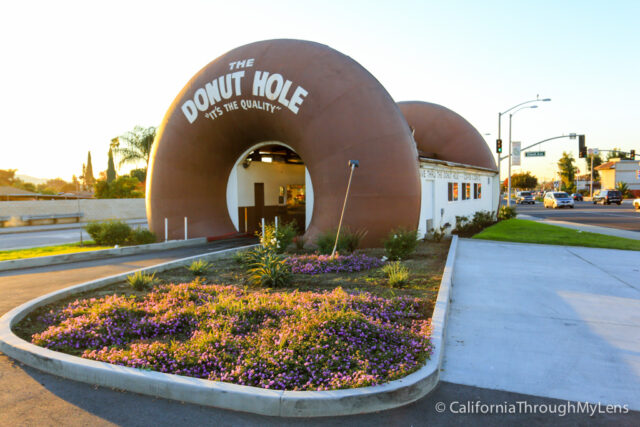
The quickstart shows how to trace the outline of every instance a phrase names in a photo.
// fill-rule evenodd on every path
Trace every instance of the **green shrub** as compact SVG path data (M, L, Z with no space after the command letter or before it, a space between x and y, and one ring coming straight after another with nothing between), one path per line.
M88 224L85 229L90 235L96 244L103 246L125 245L129 242L132 231L131 227L127 224L121 221L107 221L109 222L97 223L93 222Z
M415 251L418 244L418 234L417 230L410 230L403 228L399 228L391 231L383 243L386 255L391 260L399 260L404 259L410 255Z
M442 225L438 230L434 229L431 232L427 233L426 239L438 242L442 241L442 240L446 234L446 229L450 226L447 222L447 224Z
M498 220L505 220L514 218L517 216L517 212L515 207L503 206L501 206L498 215Z
M399 287L407 283L409 278L409 272L408 268L399 261L394 261L386 264L382 267L382 271L387 275L389 285L393 287Z
M196 260L191 263L188 267L184 267L188 270L195 276L201 276L205 275L212 269L213 265L209 263L204 260L200 259L201 260Z
M147 229L138 229L132 230L130 226L124 222L120 221L109 221L105 222L91 222L84 227L87 232L92 238L97 245L107 246L124 245L135 245L155 243L157 240L156 235Z
M456 226L453 233L463 237L471 237L496 222L493 217L492 213L488 211L476 211L472 219L465 216L456 216Z
M293 240L297 233L295 220L293 220L288 223L283 223L278 225L277 230L274 222L266 224L265 225L263 232L257 234L260 240L261 245L274 250L278 253L283 253Z
M341 230L336 249L337 253L352 253L358 248L362 239L366 236L367 232L366 230L361 230L353 232L347 227L346 227ZM326 231L318 235L315 242L318 248L320 254L328 255L332 253L336 237L336 230L329 230L331 231Z
M156 243L157 239L156 234L147 229L142 228L138 228L131 231L129 239L129 243L132 245L140 245L147 244Z
M291 270L289 265L285 262L285 258L272 250L266 248L254 252L256 258L248 272L249 274L249 282L254 285L272 287L283 287L289 284L291 279Z
M100 238L100 236L102 232L103 227L102 223L98 222L89 222L84 228L86 232L90 235L93 241L97 244L99 244Z
M155 274L146 274L141 271L139 271L131 275L127 276L127 283L131 286L136 290L141 291L146 289L156 283L157 279L156 280Z

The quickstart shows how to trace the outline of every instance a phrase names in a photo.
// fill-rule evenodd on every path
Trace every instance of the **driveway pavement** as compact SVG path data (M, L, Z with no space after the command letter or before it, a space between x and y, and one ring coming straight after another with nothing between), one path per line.
M447 332L443 380L455 383L566 400L625 405L640 411L640 252L602 249L511 243L466 239L460 239L454 271L451 308Z

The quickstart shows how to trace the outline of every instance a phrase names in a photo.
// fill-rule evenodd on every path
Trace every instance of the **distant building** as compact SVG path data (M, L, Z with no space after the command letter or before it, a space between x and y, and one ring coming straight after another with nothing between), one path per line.
M640 162L636 160L622 160L618 158L613 158L599 166L593 169L600 172L601 182L602 189L611 189L615 188L618 182L625 182L635 197L640 197Z
M583 174L585 175L580 175L576 177L576 188L578 191L583 190L590 191L591 187L591 174ZM600 189L600 181L596 181L594 176L593 188L595 190Z

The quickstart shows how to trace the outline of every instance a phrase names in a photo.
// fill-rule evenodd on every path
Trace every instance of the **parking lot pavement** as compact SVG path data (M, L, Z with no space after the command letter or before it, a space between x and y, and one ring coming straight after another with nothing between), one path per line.
M448 326L442 380L455 383L560 399L627 405L632 409L640 410L640 253L631 251L527 244L460 239L454 271L451 308Z

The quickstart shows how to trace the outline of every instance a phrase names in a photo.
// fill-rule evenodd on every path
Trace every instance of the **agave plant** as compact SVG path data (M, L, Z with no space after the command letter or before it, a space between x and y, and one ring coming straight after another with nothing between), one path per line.
M248 271L249 275L249 282L255 285L271 287L281 287L285 286L290 282L291 276L291 267L285 261L285 257L278 255L275 251L263 249L255 259Z

